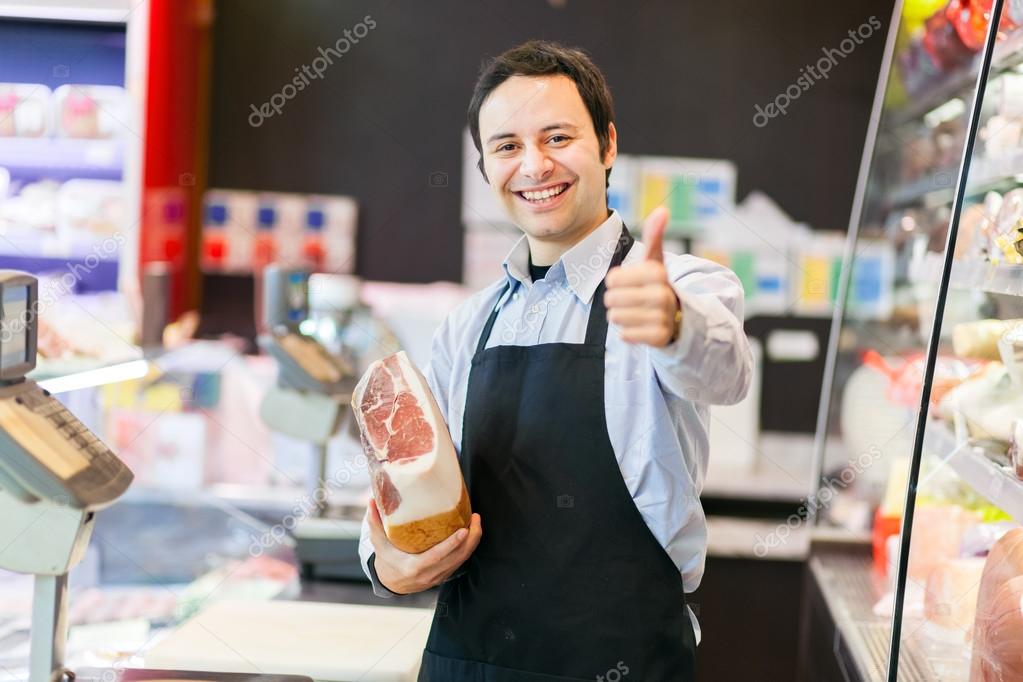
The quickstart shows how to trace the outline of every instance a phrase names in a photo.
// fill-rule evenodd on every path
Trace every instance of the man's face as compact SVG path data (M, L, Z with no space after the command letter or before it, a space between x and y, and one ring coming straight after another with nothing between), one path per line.
M531 237L554 242L573 242L606 219L605 170L611 167L616 155L616 131L610 125L610 142L605 157L601 159L598 140L590 116L574 82L564 75L540 77L513 76L492 91L479 110L479 125L484 166L491 188L514 222Z

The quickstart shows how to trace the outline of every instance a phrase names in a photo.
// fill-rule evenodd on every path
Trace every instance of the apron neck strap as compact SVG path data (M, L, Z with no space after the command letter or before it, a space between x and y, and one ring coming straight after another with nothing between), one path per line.
M603 278L593 294L587 327L585 345L597 345L604 347L606 343L606 335L608 326L604 296L606 288L605 280ZM631 248L635 241L623 223L622 232L617 242L614 254L609 266L609 270L620 265Z
M606 341L607 324L606 309L603 299L606 287L603 278L594 293L587 325L585 344L604 346ZM485 348L494 327L501 304L510 288L510 284L506 283L498 296L497 301L480 335L476 349L477 354L481 353ZM608 269L620 266L635 240L623 224L622 232L616 244L615 251Z

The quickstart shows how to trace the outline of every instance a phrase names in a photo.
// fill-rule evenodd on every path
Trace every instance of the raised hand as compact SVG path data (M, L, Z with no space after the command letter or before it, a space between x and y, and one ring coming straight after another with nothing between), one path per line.
M646 257L643 262L624 267L615 267L608 272L604 299L609 322L617 326L624 341L662 347L675 340L680 329L678 314L681 309L679 299L670 284L663 260L663 237L670 215L665 207L659 207L650 214L642 230L642 240L646 248Z

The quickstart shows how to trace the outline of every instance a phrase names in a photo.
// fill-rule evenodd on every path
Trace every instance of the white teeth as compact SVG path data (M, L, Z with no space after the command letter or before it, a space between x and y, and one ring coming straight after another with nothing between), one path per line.
M551 188L537 192L523 192L521 193L523 197L530 201L541 201L556 196L564 191L569 186L564 184L553 188Z

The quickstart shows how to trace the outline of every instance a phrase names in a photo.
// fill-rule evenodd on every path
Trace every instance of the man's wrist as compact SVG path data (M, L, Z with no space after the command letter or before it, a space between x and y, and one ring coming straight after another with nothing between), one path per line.
M370 555L367 561L367 565L372 581L393 596L404 596L404 593L396 592L382 582L380 578L375 563L376 555L375 552Z

